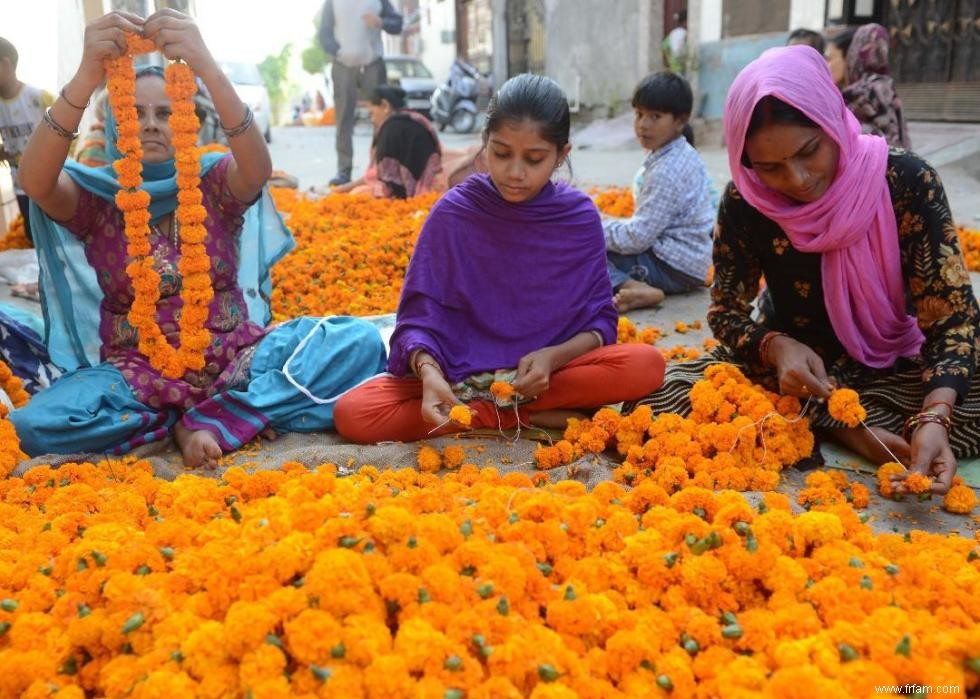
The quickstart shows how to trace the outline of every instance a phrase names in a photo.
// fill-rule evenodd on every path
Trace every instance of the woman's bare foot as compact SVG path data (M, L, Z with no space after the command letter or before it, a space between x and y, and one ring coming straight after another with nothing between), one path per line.
M864 427L855 428L834 428L827 430L832 438L877 465L895 461L896 456L902 464L907 466L910 462L910 446L903 438L880 427L869 427L874 436Z
M274 428L270 427L266 427L260 432L260 436L265 439L269 441L274 441L278 438L279 434Z
M174 438L183 455L185 466L192 468L205 467L211 469L217 468L218 462L222 455L222 450L211 433L205 430L190 431L179 422L174 427Z
M570 410L560 410L556 409L530 413L530 421L534 426L549 429L564 429L567 425L568 419L578 419L583 420L589 417L586 413Z
M660 289L639 281L631 279L623 283L614 296L614 304L621 314L631 310L658 306L665 298L664 292Z

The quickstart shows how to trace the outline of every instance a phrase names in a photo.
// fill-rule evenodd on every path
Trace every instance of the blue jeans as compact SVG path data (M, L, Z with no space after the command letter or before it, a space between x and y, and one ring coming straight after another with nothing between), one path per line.
M666 294L677 294L686 292L703 286L704 282L674 269L655 256L649 250L638 255L628 255L607 251L607 269L613 289L617 290L622 284L631 279L639 281L660 289Z

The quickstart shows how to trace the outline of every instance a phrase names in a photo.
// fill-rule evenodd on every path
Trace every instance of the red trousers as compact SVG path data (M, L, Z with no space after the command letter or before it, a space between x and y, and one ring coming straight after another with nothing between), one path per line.
M560 409L582 410L642 398L662 386L665 366L664 358L656 348L641 344L616 344L602 347L580 356L554 372L550 378L549 388L534 401L520 406L519 415L523 425L529 424L529 416L537 412ZM448 424L438 429L423 421L421 414L422 382L415 378L380 377L357 388L342 397L335 406L334 419L337 431L346 439L358 443L373 443L383 441L414 441L465 430L458 425ZM511 409L497 409L491 401L473 401L467 404L473 412L472 428L510 429L517 426L518 415Z

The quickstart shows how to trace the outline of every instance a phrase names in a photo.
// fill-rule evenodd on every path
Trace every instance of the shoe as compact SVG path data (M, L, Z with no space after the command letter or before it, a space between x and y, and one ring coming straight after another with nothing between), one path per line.
M339 172L336 176L329 181L329 185L333 187L342 185L347 184L351 181L350 173Z

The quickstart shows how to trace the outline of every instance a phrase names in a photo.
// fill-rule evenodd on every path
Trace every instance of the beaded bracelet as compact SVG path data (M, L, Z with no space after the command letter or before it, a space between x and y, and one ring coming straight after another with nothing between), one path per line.
M254 121L254 113L248 105L245 105L246 112L242 122L237 126L230 128L225 127L219 120L219 125L227 137L230 138L238 136L242 134L250 128Z
M924 424L931 423L940 425L949 433L951 426L951 422L950 418L935 412L929 411L924 411L906 419L904 426L904 438L908 443L918 427Z
M58 123L55 120L51 114L51 108L49 107L44 111L43 119L47 126L58 135L71 141L78 137L78 132L72 132L66 129Z

